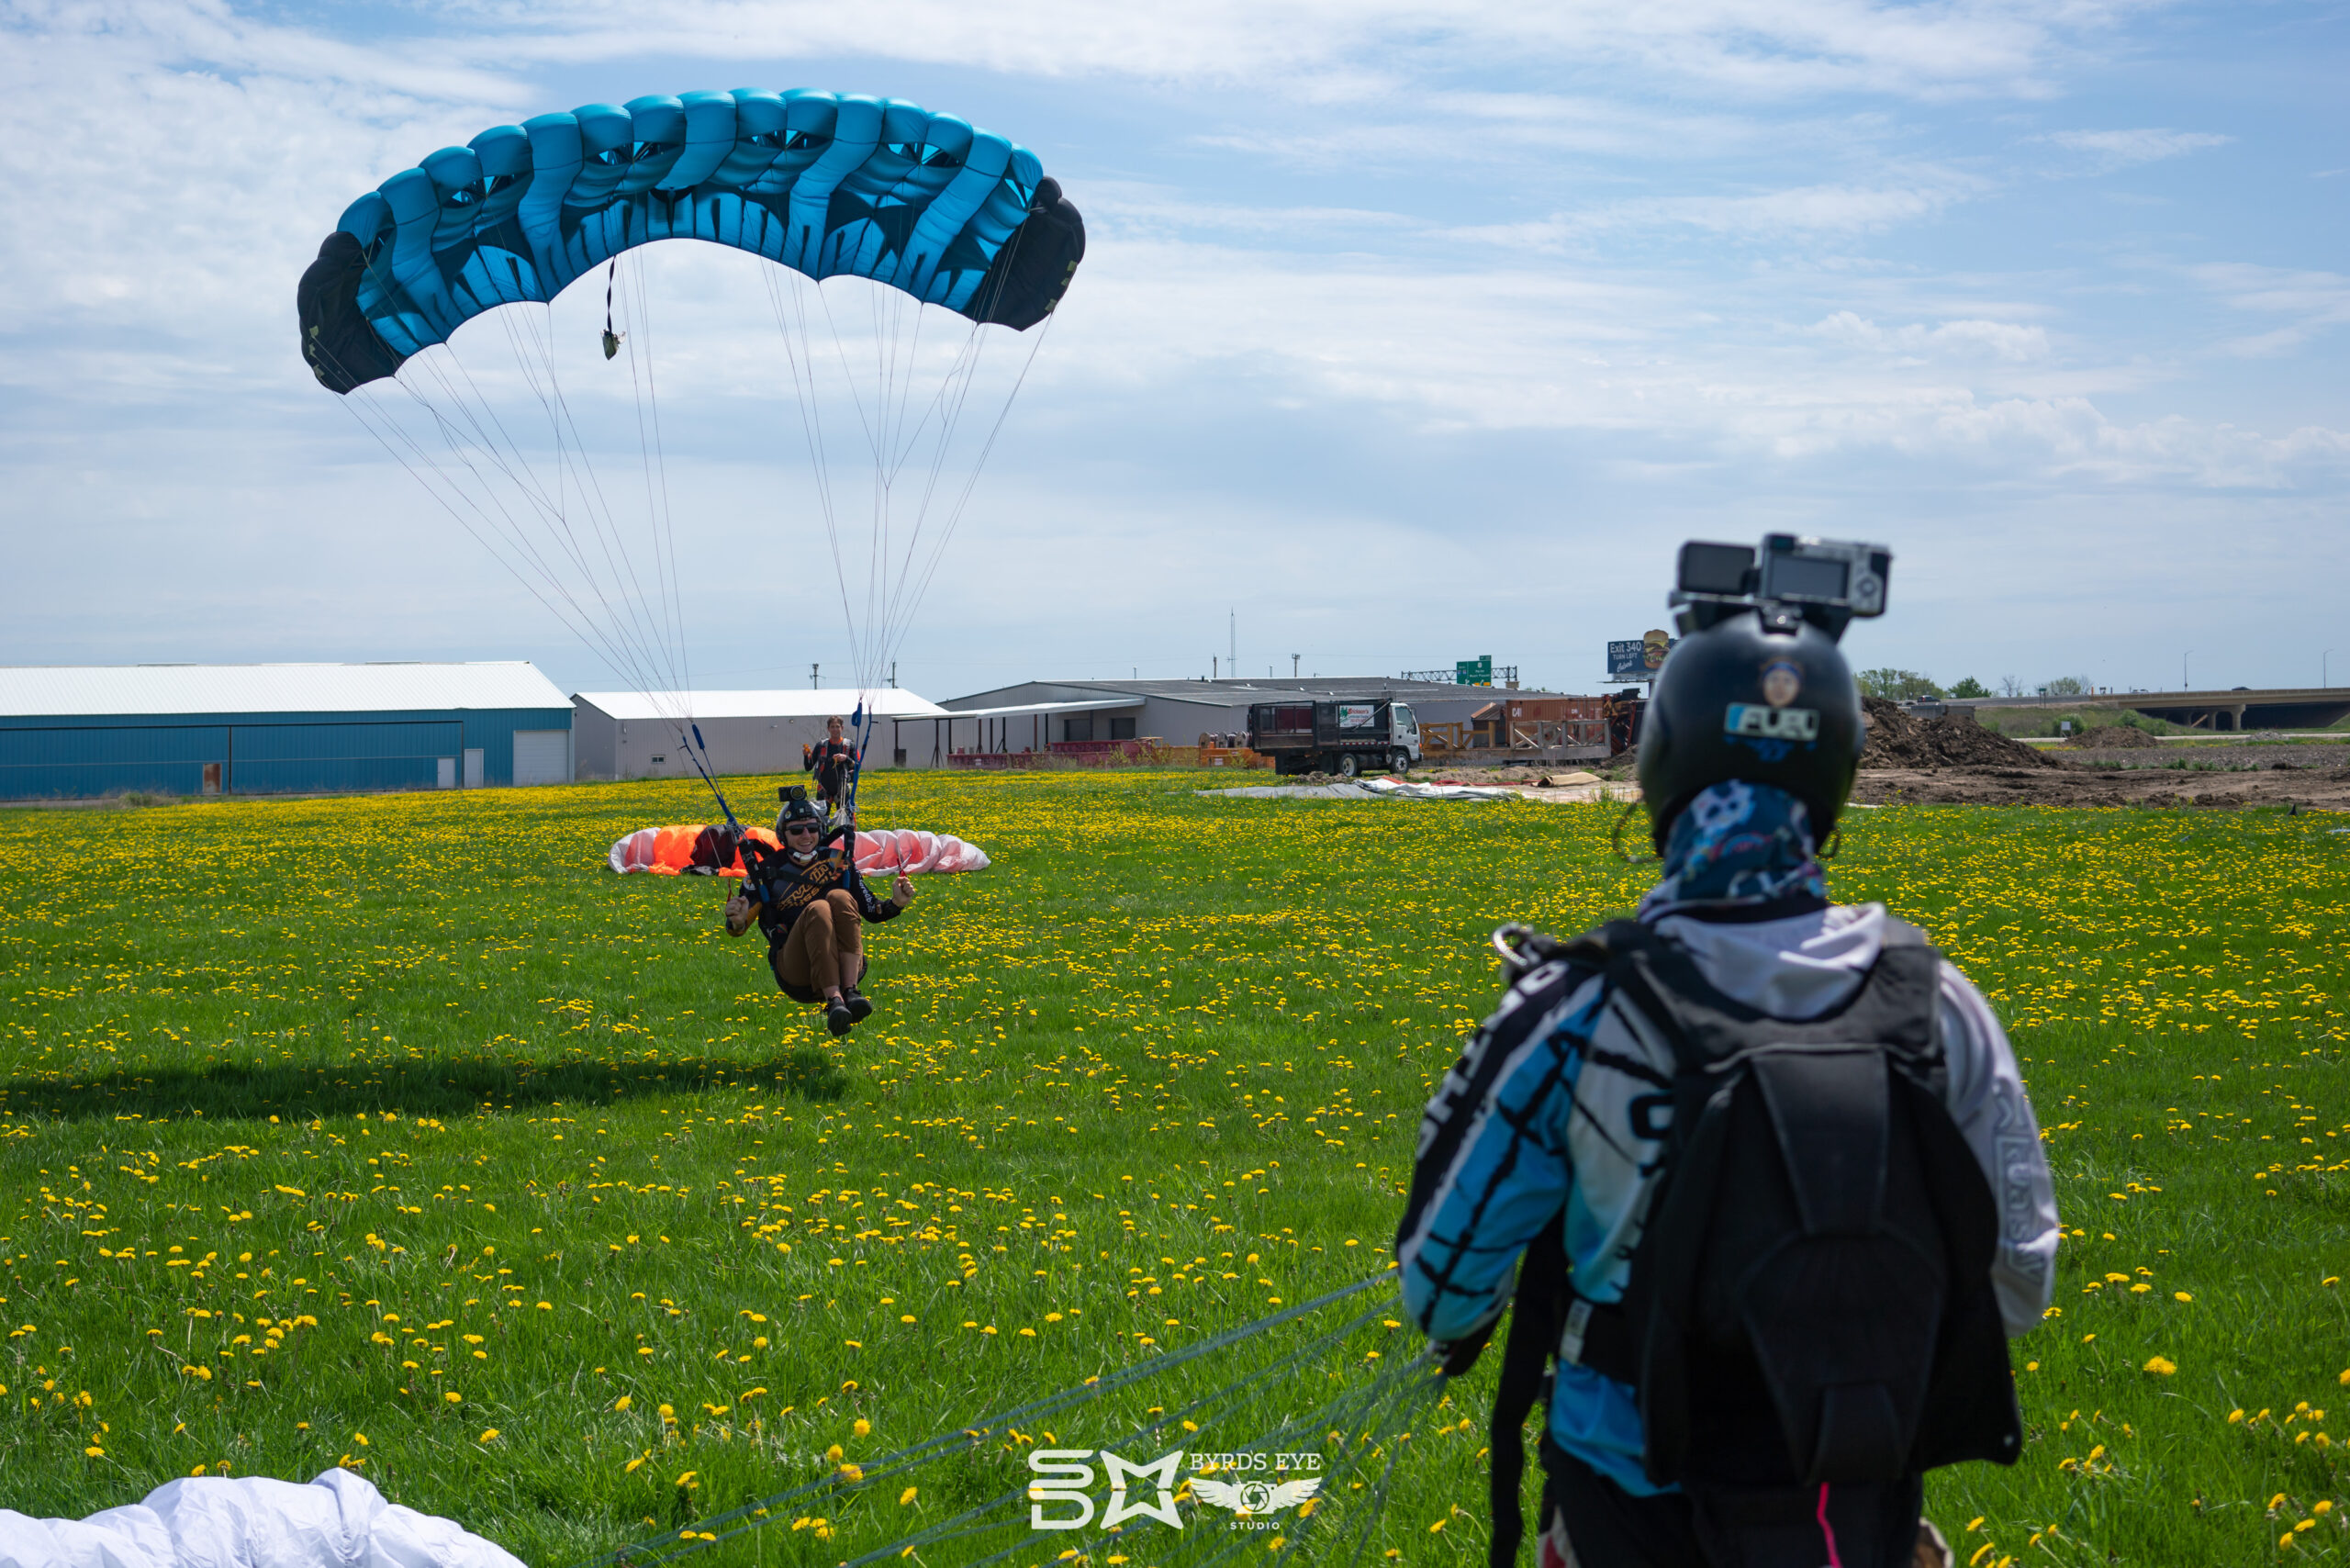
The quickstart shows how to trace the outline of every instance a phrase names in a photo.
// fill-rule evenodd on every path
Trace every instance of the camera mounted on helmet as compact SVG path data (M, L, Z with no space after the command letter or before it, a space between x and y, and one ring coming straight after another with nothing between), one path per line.
M1885 613L1891 550L1880 544L1782 534L1766 535L1760 547L1692 541L1682 545L1675 588L1668 599L1682 635L1693 634L1751 609L1762 615L1765 624L1794 616L1839 641L1852 618L1872 618Z
M792 829L797 828L815 833L820 839L825 824L824 812L809 799L806 787L798 785L784 785L778 788L778 797L782 803L776 820L775 831L778 838L795 857L803 859L813 854L814 845L804 855L789 846Z
M1849 795L1866 735L1858 685L1836 644L1852 618L1883 614L1892 552L1883 545L1773 533L1760 547L1690 542L1680 552L1677 586L1668 599L1682 635L1660 671L1638 735L1638 775L1660 852L1677 816L1701 790L1731 780L1774 786L1803 802L1816 843L1827 840Z

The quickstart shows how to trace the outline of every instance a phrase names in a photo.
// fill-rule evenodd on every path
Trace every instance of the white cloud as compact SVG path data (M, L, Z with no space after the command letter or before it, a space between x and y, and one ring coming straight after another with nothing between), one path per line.
M2049 134L2042 140L2072 151L2087 154L2101 170L2113 170L2167 159L2230 143L2234 139L2227 135L2154 129L2058 131Z
M1930 328L1917 322L1888 330L1851 311L1842 309L1823 319L1811 330L1817 334L1880 353L1916 356L1938 354L1977 357L1986 355L2014 363L2045 359L2050 350L2043 328L1981 319L1951 320Z
M1111 7L1082 0L1043 0L979 11L949 0L910 0L884 8L845 6L824 0L722 0L664 7L658 46L666 54L734 59L872 55L1045 77L1099 74L1174 84L1268 85L1304 101L1359 101L1446 67L1633 68L1762 96L1852 91L1919 95L2047 92L2049 73L2079 39L2108 33L2142 7L2121 0L2038 5L2020 0L1950 0L1928 8L1863 0L1700 0L1667 6L1629 0L1571 0L1532 7L1506 0L1465 0L1436 11L1413 0L1210 0L1178 7ZM445 12L453 24L473 17L508 57L576 62L630 57L645 52L646 13L614 0L554 6L536 1Z
M1913 539L1971 541L2011 505L2084 523L2082 560L2143 534L2172 593L2204 593L2253 520L2319 516L2350 486L2350 454L2328 386L2287 386L2247 417L2162 287L2199 289L2260 330L2224 349L2283 354L2350 318L2350 280L2323 270L2226 265L2130 274L2017 246L2000 227L2014 170L1967 153L1959 98L2042 94L2132 15L2128 6L1754 0L1413 8L1394 0L1122 11L1058 0L983 14L930 0L889 8L735 5L417 7L365 44L330 35L341 14L22 1L0 11L0 79L25 129L0 147L0 199L44 220L0 228L0 523L25 614L0 620L0 657L200 656L230 642L275 656L546 653L562 635L426 506L301 369L290 320L292 281L350 197L434 146L550 106L549 76L617 81L648 52L784 81L794 59L886 84L888 60L922 65L925 97L1014 95L1046 137L1087 149L1093 248L1008 431L929 623L942 661L1024 638L1070 650L1213 647L1184 622L1253 553L1313 588L1264 606L1355 650L1483 634L1500 602L1529 629L1556 622L1560 582L1593 624L1653 599L1644 564L1726 507L1776 525L1863 532L1891 515ZM743 257L684 246L643 253L664 299L661 350L680 516L710 557L785 528L775 347ZM1451 620L1425 604L1425 552L1500 525L1542 536L1527 569ZM2224 140L2169 130L2056 133L2065 154L2117 167ZM767 646L712 610L712 660L775 667L828 653L831 621ZM583 297L557 311L566 342L587 353L596 314ZM1373 569L1347 581L1309 569L1353 540ZM2231 240L2221 254L2304 255L2283 233ZM122 595L150 607L132 630L108 617ZM611 382L578 389L582 408L625 398ZM1114 150L1084 139L1124 114Z
M2267 358L2292 353L2332 329L2350 322L2350 277L2337 273L2259 266L2246 263L2223 263L2192 267L2190 274L2233 308L2295 317L2285 326L2220 344L2221 352L2242 358Z

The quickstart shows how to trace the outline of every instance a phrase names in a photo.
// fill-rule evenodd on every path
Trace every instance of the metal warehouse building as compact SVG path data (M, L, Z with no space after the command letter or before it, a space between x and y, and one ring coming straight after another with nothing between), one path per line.
M1478 710L1501 699L1534 699L1556 694L1397 678L1315 677L1291 678L1031 681L949 700L945 704L952 734L946 748L965 747L978 751L1099 741L1123 741L1155 736L1180 746L1193 744L1200 736L1246 732L1252 704L1287 700L1401 700L1410 704L1421 723L1469 723Z
M824 740L828 716L850 718L860 699L854 689L675 692L587 692L573 694L576 708L576 758L580 778L599 779L696 777L694 763L681 739L687 724L699 725L713 773L798 775L802 767L800 748ZM944 718L946 711L908 690L890 689L869 694L873 716L889 723L867 751L866 767L908 765L901 727L905 721ZM929 750L927 727L920 733L925 759Z
M573 777L571 703L528 662L88 666L0 666L0 800L94 797L127 790L196 795L425 789L565 782Z

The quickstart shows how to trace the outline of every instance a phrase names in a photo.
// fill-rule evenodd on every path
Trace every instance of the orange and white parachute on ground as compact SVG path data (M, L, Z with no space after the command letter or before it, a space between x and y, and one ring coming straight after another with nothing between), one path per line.
M855 835L857 869L865 875L952 873L984 869L991 863L984 851L957 836L907 829L859 829ZM708 827L698 823L643 828L613 843L608 859L615 873L643 872L673 876L697 869L693 852ZM738 877L744 873L737 856L723 866L707 868L706 874ZM751 827L745 834L772 847L780 847L773 834L765 828Z

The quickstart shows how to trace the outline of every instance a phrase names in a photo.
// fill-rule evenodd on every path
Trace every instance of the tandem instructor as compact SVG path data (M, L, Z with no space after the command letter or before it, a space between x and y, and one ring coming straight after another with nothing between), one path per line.
M1460 1374L1516 1297L1493 1425L1494 1563L1516 1561L1521 1423L1545 1396L1540 1568L1943 1568L1950 1550L1921 1513L1923 1472L1959 1462L2016 1460L2021 1431L2005 1340L2034 1327L2047 1308L2060 1230L2037 1126L2008 1039L1979 991L1920 934L1876 904L1831 904L1818 851L1846 805L1864 737L1859 692L1836 642L1852 616L1881 613L1890 554L1881 548L1774 535L1762 547L1686 545L1675 603L1682 631L1644 717L1637 765L1663 876L1631 918L1564 942L1506 926L1498 936L1515 980L1427 1106L1397 1254L1406 1310Z

